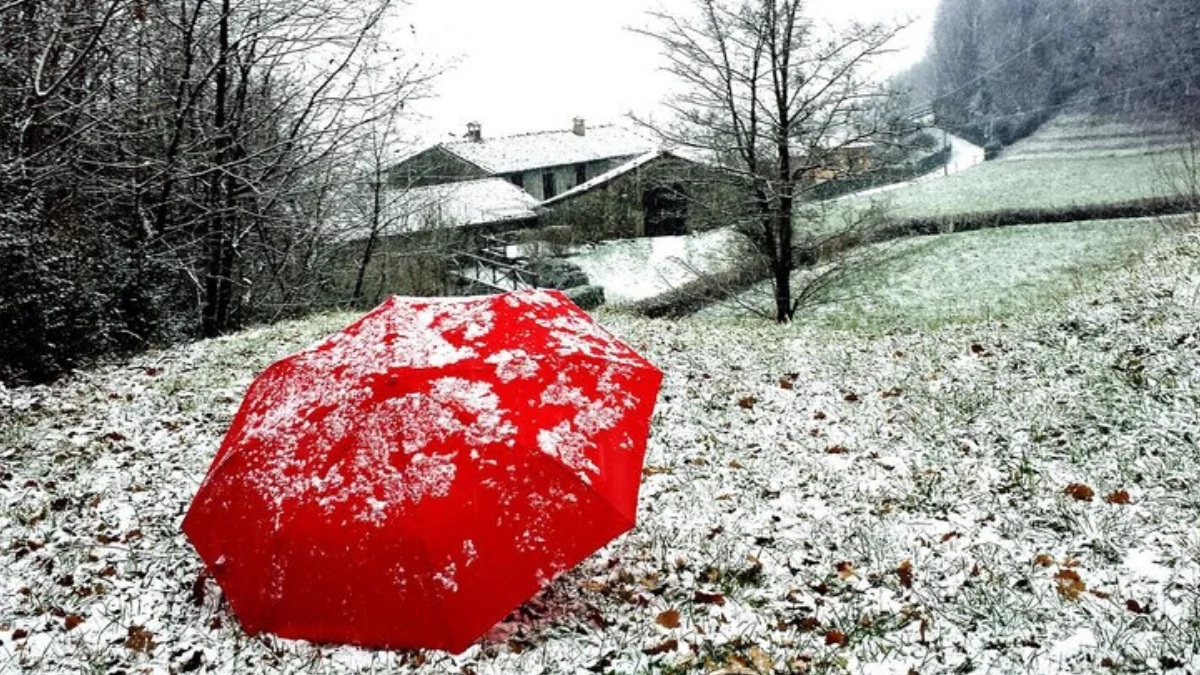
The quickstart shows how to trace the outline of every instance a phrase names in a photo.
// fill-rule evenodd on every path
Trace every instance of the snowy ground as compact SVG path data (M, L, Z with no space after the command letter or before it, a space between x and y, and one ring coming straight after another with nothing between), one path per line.
M1105 283L1105 272L1135 260L1160 237L1167 235L1184 220L1147 218L1006 227L955 234L915 237L859 249L846 275L820 296L827 302L804 310L801 314L828 327L879 333L897 329L937 329L947 324L1002 320L1025 314L1030 307L1045 306ZM709 316L736 316L773 311L774 301L771 282L764 282L731 300L702 310ZM826 272L826 267L797 271L793 277L793 293Z
M608 304L623 304L655 296L696 278L698 273L714 273L735 267L738 257L729 253L738 249L740 236L728 228L685 236L643 238L605 242L596 245L589 251L568 258L580 266L588 276L591 284L603 286Z
M755 321L652 322L609 312L599 318L660 366L666 374L644 474L639 526L595 555L465 655L375 652L243 636L212 583L196 582L201 563L177 528L247 383L264 365L349 321L347 316L322 317L165 351L83 373L55 386L15 389L0 429L0 673L249 673L419 672L431 673L1137 672L1200 667L1200 534L1193 528L1200 502L1200 239L1178 233L1160 241L1139 266L1110 270L1090 291L998 322L968 323L926 332L894 330L881 337L831 330L819 323L777 326Z

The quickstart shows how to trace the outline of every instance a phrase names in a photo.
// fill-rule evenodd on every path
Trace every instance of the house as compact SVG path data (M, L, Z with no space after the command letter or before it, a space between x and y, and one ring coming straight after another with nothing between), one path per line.
M399 203L420 206L404 216L408 231L448 226L475 235L557 225L556 237L570 243L616 238L684 234L692 230L682 175L699 164L663 150L635 131L619 126L588 127L583 119L577 117L570 129L486 138L480 124L470 124L465 139L437 144L408 157L389 169L389 184L396 193L406 195Z
M563 193L542 202L540 206L546 213L545 222L551 226L570 227L582 239L628 238L683 235L693 229L692 216L689 212L689 190L687 177L704 170L702 165L663 149L657 149L638 156Z
M470 123L464 140L437 144L402 161L390 169L390 181L393 187L403 189L489 178L500 178L523 190L539 201L551 199L655 148L653 142L630 130L617 126L588 127L584 119L576 118L570 130L539 132L487 139L480 124Z

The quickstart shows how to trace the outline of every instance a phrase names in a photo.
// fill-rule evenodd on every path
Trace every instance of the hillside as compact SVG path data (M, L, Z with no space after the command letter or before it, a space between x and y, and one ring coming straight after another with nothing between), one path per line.
M1002 321L927 321L925 330L890 330L877 334L832 330L820 320L783 327L756 320L648 321L609 312L599 318L666 372L648 455L637 528L589 559L462 656L320 647L270 638L245 639L211 581L196 581L200 563L178 529L179 521L249 381L269 362L350 321L347 315L322 316L158 352L72 376L56 385L15 389L0 434L0 650L12 668L45 672L255 672L690 673L770 671L831 672L1104 672L1200 665L1200 615L1194 602L1200 573L1192 521L1200 494L1197 408L1200 404L1200 242L1195 233L1173 232L1147 247L1140 263L1101 268L1073 292L1035 297ZM962 274L983 274L996 247L1009 249L1008 270L1045 252L1018 243L1013 232L953 240L980 258ZM975 291L953 275L929 275L920 286L967 304ZM1018 275L998 274L993 295L1021 295Z
M872 203L884 204L892 221L935 219L964 222L993 214L1002 222L1004 213L1082 209L1104 217L1105 207L1136 204L1149 200L1178 197L1182 192L1165 177L1185 173L1188 160L1182 151L1190 140L1177 126L1165 122L1142 123L1072 111L1055 118L1029 137L1007 149L999 158L935 181L908 184L880 195L857 196L837 201L826 228L833 228L850 213L861 211Z

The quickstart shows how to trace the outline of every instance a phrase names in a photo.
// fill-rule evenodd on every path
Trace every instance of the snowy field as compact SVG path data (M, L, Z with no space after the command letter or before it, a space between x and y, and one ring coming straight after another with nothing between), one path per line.
M1163 181L1163 172L1177 171L1182 165L1180 149L1187 139L1174 128L1163 124L1135 126L1078 114L1064 114L1004 151L999 159L981 164L937 180L911 183L876 194L860 194L837 201L841 208L860 209L870 200L886 202L893 218L939 217L1015 209L1048 209L1117 203L1142 199L1173 196Z
M1104 273L1135 260L1155 241L1182 222L1183 218L1098 221L1008 227L953 234L910 238L876 245L860 251L856 268L820 296L825 300L838 300L809 309L807 317L828 327L878 333L907 328L936 329L948 324L1008 319L1025 313L1029 307L1046 306L1104 283ZM756 312L769 312L774 305L771 283L765 282L735 299L702 310L709 316L743 316ZM794 289L802 288L812 276L825 274L824 267L794 273Z
M768 673L1097 673L1200 669L1200 532L1193 528L1200 503L1200 237L1176 232L1152 244L1138 264L1108 269L1073 297L1027 306L1003 322L958 323L927 331L891 330L880 336L831 329L819 320L782 327L751 320L647 321L608 311L599 318L666 372L647 459L638 526L567 575L465 654L375 652L243 636L212 582L197 582L200 562L177 528L248 382L268 363L349 322L350 316L325 316L141 356L129 362L84 372L56 385L9 391L0 434L0 673ZM959 277L929 277L928 292L944 294Z

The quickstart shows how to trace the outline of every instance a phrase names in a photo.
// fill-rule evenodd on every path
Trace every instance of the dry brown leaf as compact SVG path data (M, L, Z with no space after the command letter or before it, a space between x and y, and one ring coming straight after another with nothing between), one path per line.
M643 649L643 653L650 656L659 655L669 652L674 651L678 648L678 640L674 638L671 638L659 644Z
M1126 602L1126 607L1128 611L1138 614L1147 614L1148 612L1136 599L1128 599Z
M660 613L655 620L659 625L669 629L673 629L677 628L681 625L680 614L678 610L670 609Z
M1126 505L1131 503L1130 494L1125 490L1117 490L1105 497L1105 501L1110 504L1119 505Z
M848 452L847 448L841 445L834 445L826 448L825 451L826 454L844 454Z
M773 671L774 667L774 661L767 652L755 644L749 649L748 653L751 663L755 669L761 673L768 673Z
M847 638L845 634L837 630L830 630L825 635L825 641L826 645L846 646L847 642Z
M744 409L753 409L757 402L758 402L756 398L752 396L744 396L739 400L738 405Z
M128 627L128 632L127 637L124 643L125 647L133 651L145 654L150 654L155 646L153 639L153 633L145 629L145 627L140 625Z
M643 468L642 474L646 477L662 474L667 474L672 473L670 469L666 467L648 465Z
M1081 483L1072 483L1067 486L1064 491L1067 495L1076 500L1081 501L1091 501L1094 496L1094 490L1090 487Z
M794 390L794 383L791 379L784 378L779 381L779 385L782 389L789 390Z
M900 579L900 582L903 587L911 589L913 582L913 568L911 560L904 560L899 566L896 571Z
M835 564L835 568L837 571L840 578L844 580L849 578L855 576L855 572L851 563L847 561L842 561Z
M1044 567L1051 567L1054 563L1054 559L1047 554L1038 554L1034 560L1035 564Z
M725 598L723 594L719 593L711 593L700 591L696 591L694 594L694 602L722 606L725 604Z
M1079 574L1073 570L1069 569L1063 569L1058 572L1055 577L1057 582L1057 590L1060 595L1068 600L1077 601L1082 593L1086 590L1086 585L1082 580Z
M84 620L79 614L72 613L64 617L64 628L68 631L72 630L84 622Z
M798 624L799 629L804 632L814 632L820 628L820 622L815 617L809 616L800 620Z

